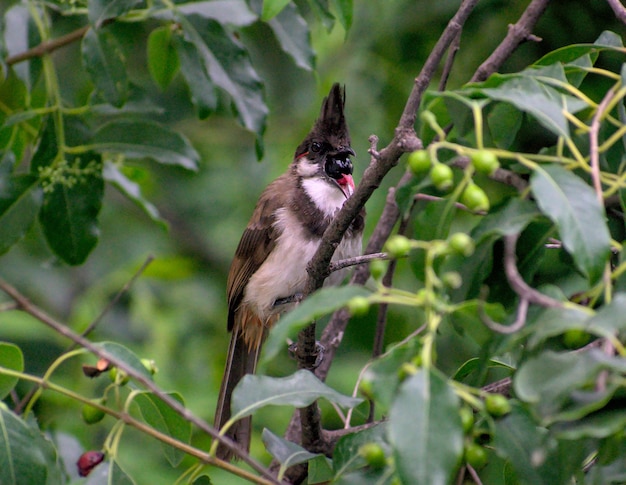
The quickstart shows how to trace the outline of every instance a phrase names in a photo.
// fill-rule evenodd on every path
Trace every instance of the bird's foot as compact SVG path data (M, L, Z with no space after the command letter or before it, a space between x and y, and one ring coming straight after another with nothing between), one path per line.
M286 297L279 298L275 300L272 306L275 309L281 306L291 304L298 303L302 301L303 297L302 293L298 292Z
M312 356L314 356L315 360L312 365L313 369L317 368L323 360L325 352L325 348L319 341L315 341L315 350ZM297 353L298 349L297 342L292 342L288 347L289 355L294 359L298 359Z

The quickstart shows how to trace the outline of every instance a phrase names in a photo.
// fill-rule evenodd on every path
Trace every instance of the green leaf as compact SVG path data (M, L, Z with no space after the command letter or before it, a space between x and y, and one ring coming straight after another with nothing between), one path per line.
M571 483L571 477L579 469L585 457L584 443L577 443L557 442L548 432L545 428L538 427L527 411L517 403L513 402L512 411L503 418L496 421L496 431L493 444L495 451L500 455L508 459L512 466L520 483L531 485L563 485Z
M330 11L329 4L329 0L310 0L309 3L312 9L320 19L325 28L329 33L333 28L335 23L335 19L334 15Z
M211 19L206 19L196 15L178 18L183 30L184 39L193 45L198 65L206 75L202 78L208 78L214 84L229 94L240 123L259 137L264 133L267 114L267 108L263 99L262 83L252 64L247 51L244 46L225 30L223 26ZM182 73L192 89L197 88L197 83L187 77L183 55L181 55L181 61ZM195 99L205 99L204 96L199 97L196 92Z
M545 65L549 65L559 63L570 63L586 55L595 54L604 50L612 50L623 53L623 43L620 35L610 31L604 31L593 44L572 44L555 50L547 54L533 64L538 66Z
M606 356L601 351L593 350L587 352L559 354L551 351L547 351L529 359L521 365L514 377L514 389L519 399L531 404L544 425L563 420L576 420L605 406L619 386L609 378L608 383L603 390L595 391L594 387L598 374L605 369L619 373L626 371L626 363L619 359Z
M281 12L290 2L290 0L263 0L263 3L261 19L266 22L273 18Z
M626 329L626 293L616 293L610 304L600 308L595 315L590 317L588 313L571 309L545 309L532 324L532 333L528 343L528 348L532 350L549 338L560 335L569 330L580 330L602 338L613 338Z
M492 141L498 148L509 149L515 140L516 136L522 125L523 115L520 110L508 103L497 103L489 112L486 119Z
M96 29L91 28L84 36L82 42L82 58L85 66L98 90L109 103L116 107L121 107L125 102L128 96L128 80L122 50L117 40L108 30Z
M281 468L283 470L291 466L306 462L318 456L319 454L309 452L300 446L284 439L274 434L265 428L262 433L262 440L269 454L282 465Z
M492 270L493 250L494 244L503 236L522 232L532 222L541 217L540 213L534 203L524 200L514 198L482 218L470 234L476 243L475 252L470 256L453 255L446 258L440 271L458 271L462 277L462 286L450 292L452 300L459 303L471 298L478 297L483 282Z
M281 318L271 331L268 338L263 347L262 360L263 364L273 359L284 347L287 339L294 337L301 330L315 320L342 308L351 299L356 296L366 296L371 293L362 286L346 286L337 288L323 288L310 295L294 309Z
M24 362L23 355L19 347L13 344L5 342L0 342L0 367L20 372L23 372L24 368ZM15 386L19 379L16 377L5 375L0 370L0 400L4 399Z
M163 26L152 31L148 37L147 54L147 58L149 71L152 77L163 92L169 85L180 70L180 62L172 40L172 30L170 26Z
M115 342L99 342L97 345L112 356L124 362L128 366L140 374L147 379L153 380L153 376L146 368L141 361L141 359L133 352L126 347Z
M622 408L610 408L608 407L597 412L589 414L581 419L569 422L559 423L553 427L555 434L560 438L570 440L578 440L588 438L600 439L608 437L623 430L626 426L626 410Z
M32 6L20 3L16 3L12 7L8 9L4 15L2 32L3 44L3 57L5 49L7 56L11 56L23 53L42 42L39 31L31 13L31 8L35 8L36 15L43 15L43 12L36 6ZM34 86L37 82L42 69L42 62L40 57L36 57L26 62L22 62L10 67L25 85L30 93Z
M308 471L307 482L312 485L319 484L325 484L329 483L333 476L332 467L332 462L329 458L322 454L319 455L311 459L308 463Z
M136 5L140 4L143 0L91 0L87 3L88 7L88 16L89 20L92 25L99 26L103 21L119 17L133 9Z
M381 405L385 409L389 409L393 401L398 386L400 382L399 377L399 372L402 365L408 362L420 353L420 345L418 339L411 339L408 342L396 345L382 356L378 358L369 365L363 375L363 381L371 385L371 393L377 404Z
M136 482L121 468L116 460L112 459L110 461L101 463L101 464L95 467L88 477L84 485L135 485Z
M494 100L510 103L518 109L531 115L541 124L557 136L570 137L568 121L564 114L564 110L573 113L585 108L587 104L571 96L562 93L529 75L518 75L507 80L495 88L484 88L479 91ZM565 77L563 73L563 81Z
M588 314L579 310L558 308L552 308L543 310L536 319L532 320L532 331L527 344L529 350L533 350L548 339L562 334L571 329L586 330L586 323L589 318Z
M4 485L39 484L51 485L61 483L61 471L56 460L56 451L51 442L44 437L33 420L27 423L8 410L4 404L0 403L0 483Z
M274 378L248 374L244 376L233 392L231 409L233 418L238 419L251 415L259 409L271 405L289 405L297 407L304 407L309 405L320 398L324 398L342 407L349 408L359 405L362 399L345 396L324 384L313 374L306 370L300 370L290 376L281 378Z
M367 443L374 443L379 444L386 454L390 454L391 450L389 445L386 440L387 428L387 423L384 421L375 426L343 437L338 441L333 454L333 465L335 473L335 478L338 479L349 473L367 465L365 458L359 452L360 448Z
M540 208L557 226L564 246L574 260L578 268L589 280L590 284L598 283L610 255L610 238L603 207L598 201L592 188L575 175L559 166L553 165L546 165L537 168L531 177L531 188Z
M212 485L212 483L213 483L208 475L203 475L193 480L193 485Z
M125 175L116 164L107 161L104 165L103 172L103 176L104 180L114 186L130 200L136 204L154 221L164 226L168 225L165 220L161 218L157 208L143 197L140 186Z
M169 129L155 122L119 120L104 125L98 129L94 135L94 149L101 152L116 152L124 154L127 158L151 158L161 163L166 164L178 165L191 170L196 170L199 159L199 155L190 143L184 136Z
M187 444L190 443L191 435L191 423L174 411L158 397L152 393L148 392L137 394L135 400L145 421L151 426L157 430ZM179 449L162 442L163 451L170 464L174 467L178 466L186 454ZM172 397L182 404L185 404L179 393L169 393L168 395Z
M52 178L44 181L44 197L39 219L48 244L55 254L67 264L76 265L83 263L98 241L99 234L98 223L98 216L101 206L104 189L104 185L101 173L101 160L99 155L89 152L76 157L69 163L64 162L55 169Z
M297 66L310 72L315 66L315 54L311 46L310 32L307 24L303 17L299 14L297 7L293 4L289 4L276 16L267 22L273 31L283 51L291 56Z
M349 31L352 24L353 16L353 0L334 0L334 3L337 10L338 15L337 16L342 26L347 33Z
M249 25L257 20L257 16L250 9L244 0L211 0L207 1L194 1L177 5L177 10L186 15L196 14L202 17L215 20L221 24L226 24L240 27Z
M459 414L459 399L448 384L446 378L436 369L420 369L417 373L407 378L401 385L389 414L388 433L389 441L393 448L397 472L402 482L414 485L444 485L450 483L456 475L463 451L463 432Z
M178 35L173 38L174 45L177 51L181 66L181 72L186 81L189 88L192 102L196 108L199 119L204 119L210 115L217 107L217 97L214 84L206 68L203 64L201 52L195 43L187 40L182 35Z
M30 175L14 175L9 172L12 164L8 162L4 169L0 165L0 254L4 253L22 238L35 220L42 204L42 191L38 183L37 177Z

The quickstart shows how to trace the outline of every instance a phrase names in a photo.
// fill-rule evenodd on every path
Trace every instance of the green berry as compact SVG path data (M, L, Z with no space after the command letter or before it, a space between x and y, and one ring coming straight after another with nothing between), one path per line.
M387 271L388 265L387 261L379 259L374 259L376 260L371 261L369 267L371 276L376 280L381 279Z
M453 183L453 174L452 170L449 166L442 163L437 163L433 165L430 171L430 177L433 184L437 189L443 191L447 190L452 187Z
M476 212L487 212L491 206L488 198L484 191L477 185L473 183L470 183L463 192L461 196L461 203L465 205L470 210Z
M491 175L498 169L500 165L498 159L494 153L490 151L486 150L479 150L474 152L470 155L470 159L472 164L474 168L477 172L486 174Z
M463 281L461 276L458 272L454 271L444 273L441 277L442 281L445 286L450 289L457 289L461 287Z
M359 384L359 390L362 395L369 399L373 398L373 384L371 380L367 379L362 379Z
M408 159L408 165L413 174L420 175L430 170L432 164L432 160L427 150L418 150L409 154Z
M403 257L407 255L411 248L411 243L409 239L404 236L400 235L394 235L387 241L385 246L387 251L392 257L397 258Z
M471 442L465 447L464 454L465 462L471 466L475 469L480 469L486 465L488 459L486 450L481 446L475 443Z
M485 407L488 413L494 417L498 417L503 416L507 414L511 411L511 404L505 396L501 394L488 394L485 398Z
M142 359L141 358L141 362L148 372L152 375L156 374L158 371L158 369L154 360L150 359L144 359L146 358Z
M109 376L111 381L121 386L123 386L128 383L130 378L125 372L120 370L116 367L112 367L109 371Z
M408 377L414 375L419 372L419 368L413 363L409 362L405 362L400 368L398 372L398 376L400 381L404 380Z
M369 299L365 297L357 296L349 300L347 306L352 316L362 316L367 314L371 305Z
M475 247L473 239L465 233L459 233L455 233L449 237L448 242L451 249L455 252L463 256L467 257L474 253Z
M471 408L467 407L468 406L464 406L460 408L459 413L461 420L463 430L465 434L469 434L473 430L474 422L474 414Z
M384 451L380 444L372 442L364 444L360 447L358 452L366 461L369 466L375 469L379 469L385 467L387 463L386 456Z
M566 347L570 349L577 349L589 343L591 336L590 334L581 329L568 329L563 335L563 342Z
M105 414L102 410L87 403L82 406L82 417L86 424L94 424L100 422L104 418ZM95 400L94 402L99 403L97 404L102 404L102 400Z

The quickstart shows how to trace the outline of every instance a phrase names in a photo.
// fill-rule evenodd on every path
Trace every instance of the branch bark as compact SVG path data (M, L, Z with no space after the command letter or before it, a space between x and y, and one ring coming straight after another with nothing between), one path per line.
M447 50L459 36L463 25L478 1L467 0L462 3L454 17L448 24L428 58L415 82L397 126L394 137L390 144L379 152L375 148L376 137L372 136L371 160L361 182L353 195L346 203L324 235L321 245L308 267L309 274L307 294L321 287L335 249L352 220L356 216L387 173L396 165L400 156L405 152L421 148L421 143L414 130L414 125L422 97ZM500 68L505 59L525 40L538 40L530 33L547 6L549 0L533 0L491 56L481 65L472 78L473 81L483 79ZM322 335L321 342L325 349L325 358L314 371L318 378L325 380L337 349L341 342L350 315L347 309L343 308L334 314ZM384 210L364 253L365 254L380 252L400 216L394 197L394 189L390 189ZM286 439L297 442L300 435L300 423L294 414L285 435ZM367 264L357 267L351 280L351 284L364 284L370 275ZM498 175L503 181L519 188L525 186L525 182L500 171ZM410 181L412 176L407 172L396 187L401 187ZM303 475L289 474L289 478L301 479ZM316 333L309 330L309 335Z
M491 74L498 71L504 63L521 43L529 40L536 41L541 40L532 34L532 30L541 16L544 12L550 0L532 0L521 16L517 23L509 26L508 34L489 57L481 64L471 79L472 82L477 82L485 80Z

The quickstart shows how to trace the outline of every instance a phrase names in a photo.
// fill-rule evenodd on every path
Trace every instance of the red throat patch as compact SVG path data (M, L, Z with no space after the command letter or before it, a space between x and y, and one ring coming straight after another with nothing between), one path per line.
M354 191L355 186L354 181L352 175L348 174L344 174L341 178L336 180L346 195L346 197L351 196Z

